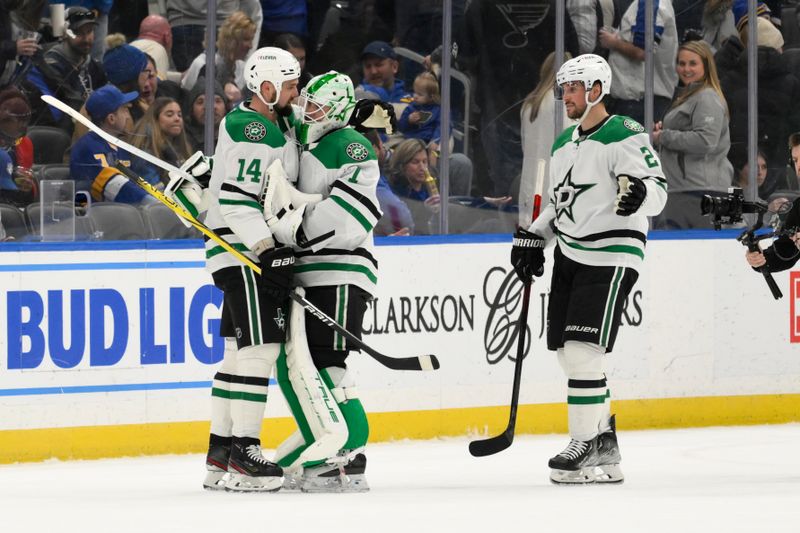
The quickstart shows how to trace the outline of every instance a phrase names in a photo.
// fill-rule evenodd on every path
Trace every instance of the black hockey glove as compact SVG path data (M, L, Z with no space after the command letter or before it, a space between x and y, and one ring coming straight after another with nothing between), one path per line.
M632 176L624 175L617 176L619 190L615 204L616 210L616 214L622 216L629 216L637 212L646 198L647 190L644 182L640 179Z
M261 271L261 287L264 292L278 301L282 301L288 298L289 294L293 287L293 268L295 261L295 257L292 248L288 247L283 247L279 248L273 248L259 255Z
M383 129L387 134L391 134L397 130L397 121L394 108L392 104L377 100L365 99L357 101L348 123L358 131L364 133L371 129Z
M514 233L513 244L511 254L511 263L519 279L525 283L529 282L533 276L541 276L544 271L544 264L545 260L543 251L546 243L544 239L536 234L520 228Z

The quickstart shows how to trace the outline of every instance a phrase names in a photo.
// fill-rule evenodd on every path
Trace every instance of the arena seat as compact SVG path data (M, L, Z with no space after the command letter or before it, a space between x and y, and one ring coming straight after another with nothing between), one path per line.
M142 217L148 229L149 237L155 239L172 239L201 238L201 234L193 228L187 228L169 208L162 204L158 203L148 205L141 208L142 213Z
M68 133L61 129L47 126L35 126L27 129L27 136L31 139L34 150L34 164L59 164L63 163L65 153L72 143L71 137Z
M99 239L104 240L127 240L148 239L148 233L139 210L134 206L129 204L110 202L91 203L87 215L93 223Z
M5 230L7 237L12 237L17 240L25 239L29 234L29 227L26 221L24 212L15 206L8 204L0 204L0 222Z

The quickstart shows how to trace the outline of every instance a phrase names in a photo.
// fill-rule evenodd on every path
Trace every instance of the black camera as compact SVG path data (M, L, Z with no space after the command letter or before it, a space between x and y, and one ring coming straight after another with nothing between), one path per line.
M744 213L759 213L764 214L767 210L767 205L762 202L751 202L745 201L743 190L737 187L732 187L728 189L728 196L718 196L704 195L701 199L701 212L703 216L712 215L712 222L716 230L720 230L723 224L734 224L742 222Z

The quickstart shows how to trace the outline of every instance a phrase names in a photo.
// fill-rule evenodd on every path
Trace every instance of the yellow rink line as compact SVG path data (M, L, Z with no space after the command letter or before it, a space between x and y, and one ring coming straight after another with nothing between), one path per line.
M195 453L206 452L209 422L174 422L162 423L0 431L0 464L40 461L52 458L63 459L91 459L126 456ZM706 397L635 400L615 400L612 405L621 430L766 424L776 424L800 421L800 394ZM508 406L376 413L370 415L370 443L402 439L427 439L445 436L496 434L504 429L508 418ZM517 421L517 434L566 433L566 404L536 404L520 406ZM266 419L262 436L265 447L274 448L295 429L294 422L290 418Z

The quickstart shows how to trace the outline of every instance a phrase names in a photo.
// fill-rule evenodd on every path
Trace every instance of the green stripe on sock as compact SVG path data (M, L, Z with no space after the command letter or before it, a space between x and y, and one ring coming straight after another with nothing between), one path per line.
M231 400L241 400L266 403L267 399L267 394L260 394L236 391L227 391L222 389L212 388L212 396L214 396Z
M607 395L603 394L604 395L592 396L567 396L567 403L570 405L580 405L601 404L605 402Z

